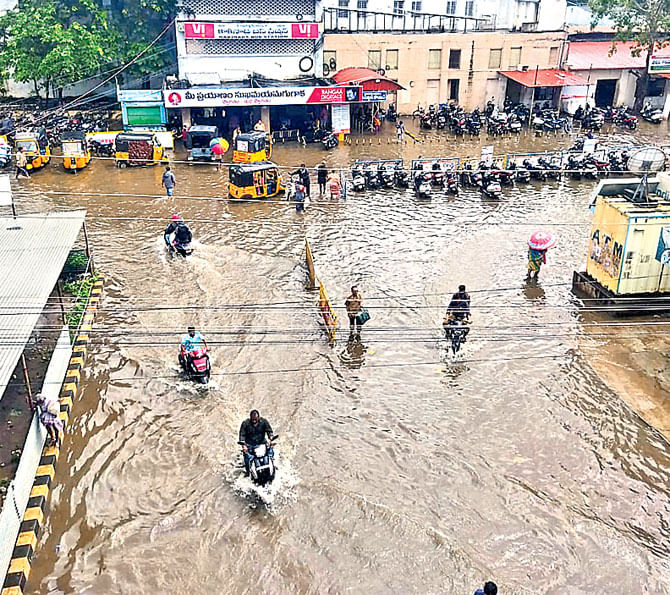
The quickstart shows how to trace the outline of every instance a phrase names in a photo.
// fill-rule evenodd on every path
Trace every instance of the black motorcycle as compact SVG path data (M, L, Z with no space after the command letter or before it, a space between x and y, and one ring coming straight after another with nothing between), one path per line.
M469 333L469 322L464 318L452 316L444 320L443 327L445 334L445 338L451 341L451 347L454 355L459 351L462 344L467 340L467 336Z
M274 460L274 452L271 445L266 443L255 446L247 446L247 452L249 457L248 464L245 460L245 469L248 465L248 471L250 479L256 484L260 486L264 486L270 483L275 479L276 471ZM280 436L276 435L271 440L276 440ZM241 441L239 444L244 445Z

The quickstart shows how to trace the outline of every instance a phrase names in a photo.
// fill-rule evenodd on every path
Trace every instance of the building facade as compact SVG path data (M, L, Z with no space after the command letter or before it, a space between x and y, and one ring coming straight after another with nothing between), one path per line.
M407 34L403 35L363 33L353 35L327 34L324 43L324 61L338 69L351 66L364 66L384 72L386 76L401 83L406 89L398 91L395 99L398 111L405 114L411 113L420 106L425 108L429 105L455 101L469 110L482 106L493 96L500 105L509 93L511 82L501 72L517 70L521 72L542 69L559 69L567 52L565 32L539 33L505 32L501 31L487 32L481 31L468 33ZM512 99L522 101L527 98L520 95ZM544 99L540 90L537 100Z

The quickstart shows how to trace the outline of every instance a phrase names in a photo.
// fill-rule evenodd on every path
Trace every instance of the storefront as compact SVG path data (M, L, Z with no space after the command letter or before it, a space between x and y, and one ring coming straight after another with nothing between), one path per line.
M163 94L164 106L171 112L179 113L185 125L197 124L217 126L223 136L231 137L234 129L239 126L242 132L251 131L260 119L266 131L299 131L300 136L305 136L309 139L315 130L331 130L347 133L350 129L349 106L374 101L375 97L365 92L360 85L345 86L282 86L263 88L252 88L239 86L219 87L194 87L186 89L164 89Z
M117 92L117 98L121 105L123 124L125 130L136 128L159 130L165 130L168 122L166 109L164 105L162 92L159 90L119 90Z
M547 104L554 108L560 108L573 113L572 106L584 103L588 94L589 82L578 74L556 69L534 69L525 71L499 71L499 74L507 78L507 83L505 96L515 103L523 103L532 108L536 103Z

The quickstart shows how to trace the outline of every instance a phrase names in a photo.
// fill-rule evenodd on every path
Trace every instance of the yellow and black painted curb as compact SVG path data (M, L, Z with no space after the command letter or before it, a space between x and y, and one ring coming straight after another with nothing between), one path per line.
M1 595L19 595L23 594L31 569L31 565L35 552L39 535L44 522L46 505L55 475L55 466L60 454L60 444L52 446L44 446L28 502L19 531L12 557L2 588ZM103 280L97 280L93 285L79 331L75 338L73 349L68 368L60 393L60 416L64 426L63 439L68 428L73 402L77 395L83 366L86 358L93 322L102 294Z

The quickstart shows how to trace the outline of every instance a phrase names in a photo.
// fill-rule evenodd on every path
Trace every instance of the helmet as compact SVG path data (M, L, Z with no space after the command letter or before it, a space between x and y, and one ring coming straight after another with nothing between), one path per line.
M181 217L177 214L172 214L171 218L173 221L177 221L181 219Z

